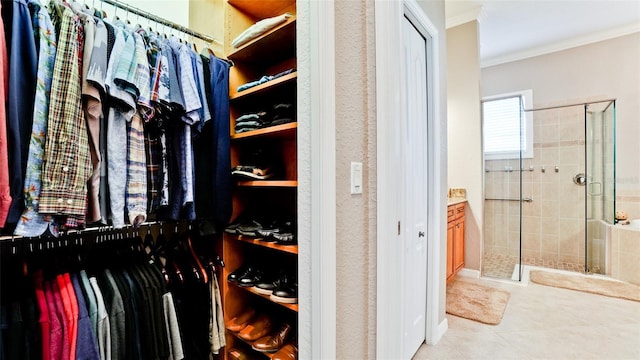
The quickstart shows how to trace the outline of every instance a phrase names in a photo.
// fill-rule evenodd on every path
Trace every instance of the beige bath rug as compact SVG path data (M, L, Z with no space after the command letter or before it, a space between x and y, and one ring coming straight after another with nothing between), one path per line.
M640 286L628 283L598 278L592 276L572 275L546 271L532 270L530 273L530 280L535 283L550 286L574 290L624 299L636 301L640 301Z
M451 282L447 287L446 312L453 315L492 325L496 325L500 323L510 297L510 293L504 290L458 280Z

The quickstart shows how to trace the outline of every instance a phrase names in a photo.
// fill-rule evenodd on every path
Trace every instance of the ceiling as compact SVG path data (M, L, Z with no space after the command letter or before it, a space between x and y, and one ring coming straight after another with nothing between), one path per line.
M640 31L640 0L557 0L553 1L543 0L445 0L447 23L447 29L475 19L479 20L480 57L482 66L484 67L544 54Z

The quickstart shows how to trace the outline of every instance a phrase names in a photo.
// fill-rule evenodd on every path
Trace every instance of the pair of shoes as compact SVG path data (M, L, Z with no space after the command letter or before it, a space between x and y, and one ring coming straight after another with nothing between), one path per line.
M281 349L272 355L271 358L273 360L295 360L297 359L298 349L296 345L292 343L287 343L289 344L284 345Z
M260 314L255 317L252 321L248 322L244 328L240 330L237 334L241 339L248 341L254 341L265 336L271 332L273 328L273 324L269 316L265 314Z
M226 324L226 328L230 331L237 332L241 330L255 317L256 313L253 308L249 308L248 310L244 312L239 315L234 317Z
M255 234L260 237L261 237L263 241L270 242L275 242L281 245L292 245L296 244L295 229L295 225L293 221L287 220L277 220L260 229L256 230Z
M232 170L231 175L246 178L252 180L265 180L270 178L274 176L271 167L260 167L252 165L236 165Z
M279 327L277 331L269 335L260 338L253 343L252 346L253 349L262 352L276 352L282 348L290 333L292 329L291 325L284 323Z
M239 286L244 287L248 287L253 286L264 279L265 274L264 270L260 267L256 265L251 264L246 266L242 266L235 271L229 274L227 278L228 281L234 283Z
M275 302L282 303L293 304L297 303L298 299L297 295L298 287L297 280L293 276L286 274L285 275L276 280L274 289L270 295L270 299Z

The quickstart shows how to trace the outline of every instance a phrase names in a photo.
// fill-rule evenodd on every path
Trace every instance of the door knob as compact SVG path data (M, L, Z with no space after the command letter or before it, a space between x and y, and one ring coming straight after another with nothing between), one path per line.
M424 237L425 235L426 234L422 231L419 231L418 236L419 237Z

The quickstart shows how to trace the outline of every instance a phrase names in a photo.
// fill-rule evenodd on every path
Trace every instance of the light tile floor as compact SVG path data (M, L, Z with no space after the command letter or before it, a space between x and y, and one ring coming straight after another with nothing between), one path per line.
M640 302L636 302L535 284L522 285L486 279L474 279L466 278L466 280L509 290L511 295L501 323L495 326L487 325L447 314L449 329L437 345L431 346L424 344L414 356L414 360L432 359L640 359Z

